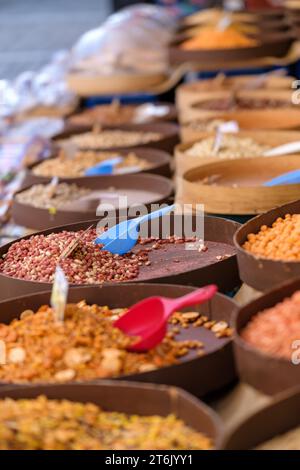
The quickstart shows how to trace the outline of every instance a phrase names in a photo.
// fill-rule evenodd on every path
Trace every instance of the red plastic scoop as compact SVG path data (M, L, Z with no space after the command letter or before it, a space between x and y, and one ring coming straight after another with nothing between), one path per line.
M174 312L186 307L203 303L211 299L217 291L217 285L209 285L187 295L176 299L160 297L152 297L144 300L131 307L128 312L118 319L113 325L129 336L136 336L140 338L137 343L130 347L130 351L144 351L152 349L164 339L167 331L167 323L169 318Z

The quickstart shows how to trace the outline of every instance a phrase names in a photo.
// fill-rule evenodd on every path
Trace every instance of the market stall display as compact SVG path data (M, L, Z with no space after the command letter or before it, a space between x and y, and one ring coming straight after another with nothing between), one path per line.
M288 8L256 13L245 11L232 12L212 7L177 21L165 8L145 5L127 8L108 18L103 25L84 34L70 51L60 52L42 71L25 73L13 81L1 81L0 86L4 99L0 107L0 243L0 386L0 432L0 449L22 449L181 450L299 448L299 390L293 389L299 382L300 228L300 122L298 14ZM202 397L221 415L227 430L226 437L216 414L195 398ZM201 296L195 289L211 284ZM190 303L177 303L186 294ZM246 387L251 394L239 393ZM203 298L208 289L213 295ZM248 220L242 226L235 221Z

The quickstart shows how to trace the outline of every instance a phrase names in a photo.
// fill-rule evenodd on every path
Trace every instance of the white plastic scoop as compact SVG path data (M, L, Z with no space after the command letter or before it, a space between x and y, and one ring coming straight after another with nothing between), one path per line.
M300 141L294 141L296 142L292 142L285 144L279 146L266 151L262 154L264 155L262 156L269 157L284 155L291 154L295 153L300 152Z

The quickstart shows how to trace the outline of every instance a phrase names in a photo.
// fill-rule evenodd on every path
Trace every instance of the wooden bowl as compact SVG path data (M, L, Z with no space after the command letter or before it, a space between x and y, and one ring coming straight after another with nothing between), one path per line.
M237 313L234 323L235 327L234 346L235 357L241 380L246 383L268 395L274 395L283 391L298 386L300 379L300 368L292 363L292 356L293 350L291 344L291 360L274 356L267 354L245 341L241 336L241 332L256 314L266 309L271 308L285 299L291 296L300 289L300 282L298 277L298 280L290 281L272 290L250 303L240 309ZM270 274L266 272L266 276Z
M114 193L119 195L128 197L128 206L120 209L127 211L130 207L144 205L150 208L152 204L158 204L167 203L170 199L173 193L173 185L171 180L157 175L146 174L136 175L123 175L87 177L72 179L72 182L67 181L68 184L74 183L79 187L87 188L93 191L109 191L110 188L115 188ZM12 206L12 218L16 224L36 230L43 230L57 226L90 220L96 217L96 213L100 201L98 195L92 203L86 203L74 202L69 208L59 209L54 213L46 209L23 203L17 200L17 195L30 187L22 189L14 195ZM117 213L119 213L118 207L116 206ZM43 182L44 185L49 184Z
M141 74L142 73L130 74L126 74L116 73L112 75L101 75L84 73L79 71L75 71L68 74L67 79L67 83L70 90L80 96L85 97L104 95L110 95L130 93L145 92L154 87L164 82L167 78L167 74L163 73Z
M263 183L281 174L300 168L300 156L294 155L289 156L252 158L244 158L233 161L227 160L204 165L190 170L183 175L181 202L195 205L200 203L204 204L206 212L214 214L251 215L264 212L277 206L300 198L300 184L284 185L269 187L262 186ZM219 179L213 184L206 184L200 180L219 175Z
M196 103L200 100L203 93L212 93L212 91L225 91L246 89L256 82L256 86L260 87L258 89L270 90L275 89L291 90L292 86L292 82L297 79L290 76L282 76L260 74L256 75L245 75L221 78L223 77L217 76L211 79L205 79L194 81L189 83L185 83L177 87L176 92L176 104L180 112L185 109ZM260 76L265 79L260 82L258 81Z
M119 126L118 128L110 127L104 128L107 130L122 130L130 132L147 132L160 134L160 138L155 141L151 141L143 144L127 146L128 147L120 146L114 146L110 148L101 148L101 147L91 150L108 151L112 151L131 150L136 147L143 148L152 148L164 150L172 154L174 146L179 142L178 135L179 129L176 124L167 122L157 122L157 123L134 125L129 125ZM91 131L91 128L82 128L75 126L75 128L71 126L70 128L66 127L65 131L55 137L54 141L58 142L61 140L67 139L75 134L79 134Z
M128 380L132 382L143 382L176 386L180 387L199 397L220 389L234 381L236 377L235 367L233 357L233 343L232 338L218 338L204 328L181 328L177 337L179 341L198 340L203 342L205 346L205 354L199 358L196 350L192 350L186 355L178 360L178 364L159 368L151 371L124 375L120 375L112 380ZM153 296L164 296L170 298L176 298L193 292L195 288L181 285L155 284L121 284L107 285L100 287L79 287L70 289L68 299L69 303L78 303L84 299L89 305L107 305L111 308L120 308L129 307L140 301ZM8 324L20 316L23 311L29 309L36 311L43 305L49 305L51 292L48 288L48 292L36 293L6 301L0 302L1 312L2 312L0 322ZM193 306L193 310L199 312L217 321L225 320L231 326L237 307L233 300L221 294L216 294L212 300L200 306ZM197 373L201 380L194 380ZM102 383L102 379L96 378L95 381ZM3 381L0 386L7 385Z
M140 174L156 174L161 176L170 177L171 175L171 164L172 158L170 154L162 150L149 148L132 148L132 150L120 150L119 155L126 155L133 152L138 157L146 161L148 165L148 167L132 173L127 173L127 175ZM41 162L37 162L26 169L25 177L22 184L22 187L27 187L36 184L50 183L53 177L39 176L34 173L34 168L38 166ZM87 176L83 176L74 178L69 178L66 174L64 178L58 178L62 182L73 183L77 184L86 181L91 177ZM57 152L53 152L52 158L57 157ZM100 176L102 182L104 176ZM119 176L117 175L109 175L112 176Z
M292 32L279 32L269 33L265 36L261 38L261 42L254 46L248 47L242 47L218 49L186 50L181 48L182 41L172 43L169 48L169 60L172 65L178 65L186 63L190 63L194 64L201 63L211 64L218 63L224 63L224 68L228 62L243 61L266 57L284 57L288 52L295 39Z
M212 155L211 157L204 157L200 154L197 156L190 156L185 153L196 143L216 135L215 132L199 132L197 138L192 141L182 143L175 147L175 158L176 176L181 177L187 171L205 164L217 162L220 162L220 159ZM254 139L252 140L263 145L274 147L294 141L300 141L300 132L294 131L278 131L247 130L236 133L227 133L229 135Z
M267 291L281 285L291 279L300 278L300 262L274 260L255 256L251 253L245 250L243 246L247 238L250 233L258 233L262 225L271 226L278 217L283 217L287 214L300 214L300 201L298 197L298 200L275 208L264 214L258 216L245 223L237 232L234 237L234 242L237 249L240 276L243 281L250 286L259 291Z
M210 118L221 117L223 114L249 116L249 120L253 118L255 119L260 115L268 122L268 114L263 114L272 112L272 115L281 120L282 113L288 113L296 111L299 115L300 112L297 104L292 102L294 91L292 88L289 90L278 90L274 89L266 90L241 90L234 92L226 90L221 90L213 92L203 92L199 94L198 101L193 103L179 111L179 121L183 124L199 120ZM266 106L263 108L252 108L248 109L236 107L232 109L218 110L205 107L205 102L212 100L227 100L230 102L233 97L234 96L241 99L252 100L276 100L285 102L289 105L286 107L278 107Z
M180 215L171 215L166 217L170 225L170 230L167 230L167 235L179 235L190 229L190 223L195 230L196 224L204 224L205 243L209 246L207 251L199 253L199 257L195 256L198 251L186 250L184 244L173 245L162 250L154 250L149 253L150 266L142 266L138 277L131 282L135 283L148 282L191 285L196 286L201 286L216 282L222 292L230 291L239 285L240 281L238 275L237 262L233 245L233 236L240 225L235 222L217 217L196 218L196 216L186 218ZM29 281L11 277L0 273L1 296L3 300L18 296L40 292L51 289L51 283ZM77 232L86 229L92 225L96 226L100 218L94 220L52 228L38 233L46 236L52 233L58 233L65 230ZM6 254L10 247L15 241L0 247L0 257ZM142 233L149 234L149 225L141 224ZM111 226L119 221L107 219L107 223ZM33 235L29 235L21 238L26 240ZM159 224L162 233L162 217ZM98 288L103 284L96 284Z

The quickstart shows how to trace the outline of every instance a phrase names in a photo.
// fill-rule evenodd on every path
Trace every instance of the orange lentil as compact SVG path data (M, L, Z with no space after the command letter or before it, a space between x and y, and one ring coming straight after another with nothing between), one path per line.
M292 346L294 341L300 339L300 291L297 291L293 296L284 300L273 307L260 312L254 316L242 331L241 336L245 341L266 354L291 360L293 351Z
M247 241L243 244L243 248L256 256L277 260L292 261L300 261L300 214L287 215L283 218L279 217L274 222L270 228L265 225L261 226L260 230L257 234L250 233L247 238Z

